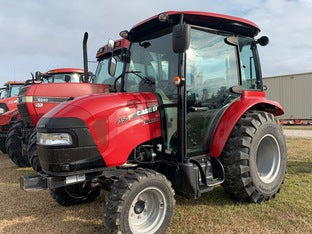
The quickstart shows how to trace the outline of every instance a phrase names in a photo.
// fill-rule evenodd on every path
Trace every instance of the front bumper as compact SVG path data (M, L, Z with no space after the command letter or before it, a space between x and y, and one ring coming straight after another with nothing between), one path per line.
M22 190L29 191L47 189L53 189L63 187L74 184L82 183L87 182L93 182L95 186L103 186L105 182L105 179L115 177L113 178L119 177L127 173L127 169L105 168L97 168L93 169L74 172L70 175L58 176L52 176L44 172L37 173L37 175L33 176L20 176L20 187Z
M37 131L43 133L69 133L73 139L73 145L69 146L53 146L37 145L40 164L44 172L50 175L59 176L69 175L77 171L94 169L95 168L102 168L106 166L101 154L98 149L94 141L88 128L82 120L75 118L41 118L37 126Z
M101 167L105 167L105 164L101 155L98 150L96 146L84 146L72 148L66 147L68 148L51 148L53 147L48 148L43 146L38 146L38 153L41 166L43 170L47 173L51 175L58 175L69 174L71 172Z
M37 175L31 176L21 176L20 179L20 187L22 190L29 191L48 189L53 189L70 185L84 182L93 180L103 173L103 169L96 169L94 170L84 171L80 171L80 172L72 175L64 176L51 176L45 173L37 173Z

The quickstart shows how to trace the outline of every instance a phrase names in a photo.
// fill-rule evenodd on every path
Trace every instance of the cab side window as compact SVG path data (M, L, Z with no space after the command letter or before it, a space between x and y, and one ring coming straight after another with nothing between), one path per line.
M256 90L260 89L259 84L260 76L256 68L256 64L255 62L257 58L256 50L256 46L254 42L251 38L241 38L240 36L239 41L239 47L240 65L242 81L242 85L243 89L250 90Z

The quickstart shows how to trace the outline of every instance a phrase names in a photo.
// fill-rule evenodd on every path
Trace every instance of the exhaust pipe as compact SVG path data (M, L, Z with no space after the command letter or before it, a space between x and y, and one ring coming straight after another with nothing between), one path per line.
M31 72L32 82L34 85L35 81L35 77L33 73Z
M84 78L83 82L88 82L88 60L87 49L88 33L86 32L84 33L83 42L83 55L84 71Z

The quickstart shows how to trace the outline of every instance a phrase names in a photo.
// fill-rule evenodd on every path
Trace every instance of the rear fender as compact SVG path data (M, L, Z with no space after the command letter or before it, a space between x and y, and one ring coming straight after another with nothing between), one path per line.
M258 110L265 111L271 113L275 116L278 116L284 114L284 110L278 102L267 100L264 92L258 91L243 91L240 99L232 103L226 110L223 114L219 121L213 136L210 153L213 157L219 157L221 153L232 130L237 122L246 111L251 110Z

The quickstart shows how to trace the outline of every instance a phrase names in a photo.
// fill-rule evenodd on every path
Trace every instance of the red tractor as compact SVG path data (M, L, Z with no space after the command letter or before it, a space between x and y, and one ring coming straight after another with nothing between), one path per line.
M40 118L42 116L60 102L67 100L70 96L64 96L64 90L67 91L68 85L71 86L76 83L82 81L81 77L84 73L84 70L75 68L63 68L51 70L46 73L40 74L40 79L42 80L42 84L33 84L24 86L19 92L17 108L18 107L18 112L14 115L19 117L16 122L15 119L11 119L9 123L11 127L8 132L6 139L6 150L8 154L15 163L20 166L29 166L27 155L27 144L30 134ZM69 82L65 86L60 82Z
M71 68L55 69L41 75L45 84L24 87L21 91L19 97L18 109L22 119L13 125L8 135L6 142L7 151L13 162L15 162L18 166L23 167L31 165L35 171L40 171L41 167L38 158L36 143L36 135L35 126L41 117L60 103L64 101L73 99L76 97L94 93L108 93L111 85L112 89L115 79L108 74L108 61L113 51L115 59L120 60L117 56L121 56L123 51L128 47L129 43L125 40L117 40L112 51L108 51L107 46L101 47L96 55L99 63L95 78L93 76L90 84L89 80L83 79L84 70ZM118 72L121 73L122 65L119 63ZM88 73L84 77L89 77Z
M254 38L261 31L255 23L236 17L204 12L182 11L170 11L150 18L136 25L129 31L124 31L119 35L130 40L131 44L126 59L127 63L121 79L121 92L91 95L77 98L69 102L63 103L42 117L37 125L37 139L39 159L44 172L35 176L21 178L21 185L25 190L47 188L51 191L52 197L61 205L69 205L82 203L94 200L99 194L100 189L108 190L104 210L104 224L108 232L127 233L163 233L170 223L174 205L174 192L189 198L196 198L221 184L227 192L239 201L246 200L259 203L271 199L279 192L285 177L287 155L284 135L274 116L283 114L283 108L276 102L267 100L264 94L257 45L265 46L268 42L268 37ZM110 71L114 70L115 61L111 58Z
M5 141L7 132L10 127L9 123L11 123L6 120L11 117L16 115L17 107L17 96L22 86L24 85L25 81L10 81L6 83L5 83L3 88L1 90L0 111L0 150L4 153L6 153L5 146Z

